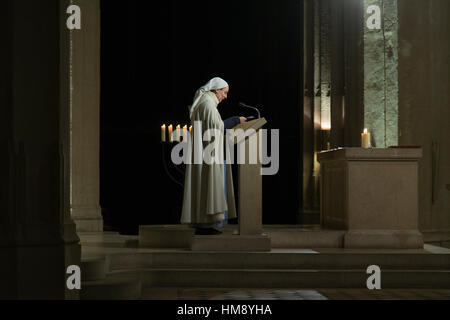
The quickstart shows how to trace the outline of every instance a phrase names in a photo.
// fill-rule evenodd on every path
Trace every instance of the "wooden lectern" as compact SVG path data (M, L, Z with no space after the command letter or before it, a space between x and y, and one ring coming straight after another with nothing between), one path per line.
M235 132L233 144L237 144L238 154L237 161L239 178L238 179L239 204L238 209L239 230L234 232L234 234L227 234L208 236L192 236L191 250L196 251L271 251L271 241L269 236L262 233L262 178L261 171L262 167L260 153L261 155L260 130L267 122L263 117L252 121L240 124L233 128ZM239 160L240 153L239 149L244 146L245 160L241 164Z
M233 128L235 131L240 130L247 133L251 130L254 131L253 135L236 135L234 143L238 145L238 151L240 147L239 144L245 145L245 163L240 164L238 159L238 188L239 196L238 217L239 229L238 234L243 235L262 235L262 186L261 163L261 153L260 130L267 122L264 117L240 124ZM250 155L250 151L257 154ZM251 144L257 144L252 147ZM253 158L254 161L250 162Z

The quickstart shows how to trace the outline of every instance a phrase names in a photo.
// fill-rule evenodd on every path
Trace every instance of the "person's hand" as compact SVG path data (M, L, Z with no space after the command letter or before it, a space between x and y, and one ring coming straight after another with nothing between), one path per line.
M240 117L240 123L245 123L247 120L248 119L244 117Z

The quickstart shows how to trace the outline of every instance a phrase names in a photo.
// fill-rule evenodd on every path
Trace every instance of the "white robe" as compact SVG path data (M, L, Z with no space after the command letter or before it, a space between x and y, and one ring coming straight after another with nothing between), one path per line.
M183 206L182 211L181 223L215 223L225 220L224 212L228 210L228 219L237 218L236 212L233 186L231 165L227 163L227 186L228 200L225 195L224 176L224 163L205 164L202 160L202 164L194 164L194 152L190 152L191 164L186 164ZM196 150L196 144L202 144L204 148L211 143L202 141L203 134L208 129L218 129L221 133L220 139L224 142L224 124L217 108L219 102L216 96L213 92L209 91L204 93L192 114L191 119L191 124L194 129L191 134L191 150ZM196 131L194 125L195 121L202 121L202 137L196 136Z

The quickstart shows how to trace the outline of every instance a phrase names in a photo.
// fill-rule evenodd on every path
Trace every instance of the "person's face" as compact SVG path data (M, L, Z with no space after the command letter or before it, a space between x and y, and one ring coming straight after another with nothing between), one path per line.
M215 93L219 102L219 103L226 99L229 91L229 87L224 87L226 88L216 90Z

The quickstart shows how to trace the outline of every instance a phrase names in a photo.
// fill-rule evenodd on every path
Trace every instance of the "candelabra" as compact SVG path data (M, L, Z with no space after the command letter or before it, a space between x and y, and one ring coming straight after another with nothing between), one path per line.
M168 128L169 142L166 141L166 127L164 124L161 128L161 134L162 156L162 160L164 169L166 173L173 182L182 188L183 188L183 183L176 179L171 173L167 165L167 159L166 155L167 151L167 146L169 146L169 154L172 147L174 143L180 143L181 134L181 130L180 125L177 126L175 132L173 132L173 126L169 124ZM172 165L178 173L184 178L185 172L185 165L181 165L184 170L180 169L178 165L174 164ZM186 124L183 128L183 144L187 136L187 127Z

